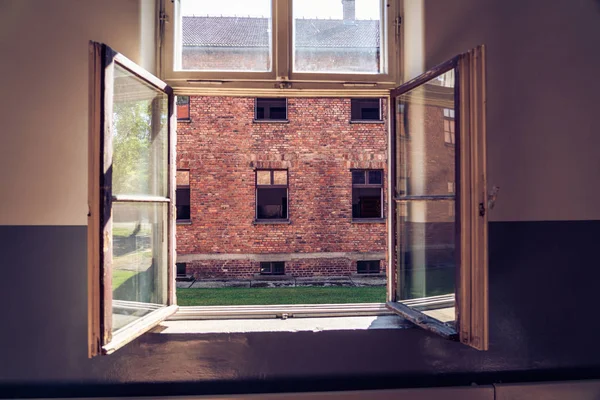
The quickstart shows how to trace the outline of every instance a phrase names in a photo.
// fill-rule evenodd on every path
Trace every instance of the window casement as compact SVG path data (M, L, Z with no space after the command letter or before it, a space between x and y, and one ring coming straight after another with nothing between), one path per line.
M254 118L255 122L265 121L284 122L288 121L287 98L255 98L255 114Z
M176 102L177 112L177 121L191 121L190 108L190 96L177 96Z
M353 98L351 101L351 117L350 121L353 123L378 122L383 122L382 105L381 99L371 98Z
M383 170L351 170L352 182L352 217L353 221L383 220Z
M191 222L190 191L190 187L189 170L177 170L176 175L176 223L187 223Z
M288 215L288 171L283 169L270 169L266 170L260 169L255 171L256 210L255 215L255 222L288 222Z
M260 262L260 274L263 275L284 275L285 273L285 262L279 261L281 262Z
M170 87L106 45L90 42L90 96L88 253L89 333L89 355L109 354L155 326L176 311L174 287L174 187L175 175L174 162L176 117L173 92Z
M388 278L388 307L417 325L448 338L459 341L480 350L488 349L487 201L486 188L485 100L485 52L481 46L446 62L391 91L391 108L397 111L391 121L390 207L391 221L389 254L392 274ZM439 145L439 138L447 130L442 121L449 120L453 121L454 146L450 149ZM410 131L410 140L404 140L405 131ZM405 184L410 175L410 185Z
M444 136L444 140L446 144L455 145L455 110L453 109L444 108L443 111Z
M322 0L322 7L315 8L299 0L247 0L241 9L232 9L228 3L205 4L192 0L160 0L161 77L176 89L204 88L208 92L244 88L276 91L282 89L331 89L335 90L356 88L371 90L391 89L398 84L400 59L399 43L400 31L399 0Z
M362 261L357 261L357 273L360 274L379 274L380 272L380 260L364 260Z

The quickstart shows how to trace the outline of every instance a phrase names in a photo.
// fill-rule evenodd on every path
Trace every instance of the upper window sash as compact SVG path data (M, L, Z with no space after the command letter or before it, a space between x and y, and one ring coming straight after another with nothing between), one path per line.
M160 47L161 59L160 76L177 90L185 88L189 89L200 88L211 90L219 89L325 89L354 91L391 89L398 84L400 59L399 43L400 27L396 22L400 12L399 0L386 1L380 0L380 46L379 55L380 71L375 73L344 71L294 71L294 42L293 0L271 0L271 20L270 43L271 47L270 60L271 70L258 71L249 69L244 71L216 70L190 71L182 69L181 51L182 35L182 2L191 0L161 0L161 13L164 17L160 19Z

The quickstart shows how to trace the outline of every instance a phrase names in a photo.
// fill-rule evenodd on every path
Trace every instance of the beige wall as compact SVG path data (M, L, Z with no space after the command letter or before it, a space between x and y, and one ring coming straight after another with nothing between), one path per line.
M483 42L488 47L488 154L489 184L500 186L499 201L489 217L494 221L525 220L567 220L600 219L600 185L596 184L600 175L600 120L597 116L600 81L596 76L600 68L600 6L596 0L511 0L407 0L406 4L421 21L405 17L405 29L412 25L413 35L407 32L405 39L416 55L422 56L425 69ZM3 94L0 98L0 225L85 225L87 209L86 179L87 163L87 42L91 39L104 42L153 71L154 47L149 44L154 38L152 25L140 23L154 15L153 0L0 0L0 48L3 60L0 64L0 82ZM410 75L420 70L421 60L411 60ZM424 44L419 48L421 39L413 32L424 32Z
M147 20L154 21L154 0L0 0L0 50L2 54L0 65L0 86L3 92L0 101L0 225L86 225L87 207L88 61L88 40L102 41L152 71L154 64L154 26Z
M424 0L425 32L424 49L425 67L429 68L479 44L487 45L488 119L488 184L500 186L498 202L490 214L491 221L558 220L577 220L600 219L600 78L600 3L596 0L451 0Z

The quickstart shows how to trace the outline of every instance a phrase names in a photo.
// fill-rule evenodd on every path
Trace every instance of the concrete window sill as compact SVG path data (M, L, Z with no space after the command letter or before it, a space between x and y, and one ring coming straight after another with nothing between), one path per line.
M291 224L291 220L287 219L288 220L254 220L253 223L254 225L258 225L281 224Z
M372 219L352 219L352 223L364 224L373 223L385 223L387 219L383 218L374 218Z
M392 329L407 329L415 326L398 315L380 315L375 316L326 317L316 318L292 318L282 319L278 318L266 319L188 320L166 320L151 331L155 333L166 334L219 334L267 332L306 332L371 330Z
M254 123L273 123L278 124L276 123L284 124L288 124L290 121L286 119L287 120L258 120L254 119L253 122Z
M192 221L190 220L177 220L176 223L176 225L191 225L192 223Z
M383 120L350 120L349 123L352 124L383 124L386 122Z

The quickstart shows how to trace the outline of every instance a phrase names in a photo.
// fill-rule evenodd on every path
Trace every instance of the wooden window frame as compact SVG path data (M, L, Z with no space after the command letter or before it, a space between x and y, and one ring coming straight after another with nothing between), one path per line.
M388 298L387 307L420 327L479 350L487 350L489 346L488 284L488 251L486 173L486 118L485 46L479 46L431 69L425 73L391 91L390 96L390 108L396 111L397 97L451 70L455 70L455 90L456 148L457 163L455 182L456 200L457 254L458 260L454 306L456 314L455 327L449 326L413 308L421 299L399 302L400 297L397 292L399 279L397 253L398 244L396 235L397 223L396 209L408 196L396 196L396 181L397 123L395 114L391 117L390 144L390 181L389 200L390 208L389 253L391 273L388 277ZM433 304L437 299L427 298Z
M264 100L268 101L279 100L279 98L268 98L258 97L254 99L254 117L253 122L258 123L285 123L289 122L288 115L288 99L286 98L282 99L285 101L285 119L274 119L270 117L270 107L265 109L265 117L260 119L258 117L258 106L259 100Z
M373 98L351 98L350 111L350 123L355 124L375 124L380 123L380 124L385 122L383 118L383 99L379 97L379 119L353 119L352 114L353 103L356 101L373 100Z
M352 222L385 222L384 197L384 189L385 175L383 169L363 169L357 168L355 169L351 169L351 174L358 171L364 172L365 176L365 184L356 184L353 182L351 183L352 189L352 204L354 204L354 190L355 188L359 189L364 188L370 189L379 188L380 190L380 206L381 208L380 217L355 217L352 209ZM369 171L377 171L381 172L381 184L373 184L369 183L368 174Z
M88 220L88 357L104 354L109 354L143 334L177 311L175 295L175 278L174 273L175 255L174 202L175 160L176 138L174 134L176 123L175 104L172 88L105 44L89 42L89 89L88 196L89 207ZM167 187L167 196L138 195L134 196L124 195L115 196L112 192L112 134L113 84L115 64L127 71L149 85L167 94L168 98L167 122L168 148L167 164L168 168ZM164 222L167 228L166 285L166 305L156 306L151 313L113 333L112 328L113 299L112 294L112 208L113 202L160 204L167 204L167 218Z
M275 168L271 169L267 168L261 168L259 169L255 169L255 213L254 222L261 224L270 224L285 223L289 222L290 218L289 201L289 169ZM285 218L269 219L261 218L263 219L258 218L258 191L260 188L279 189L286 189L286 205L287 217ZM267 185L258 185L258 171L270 171L270 180L271 184ZM284 185L278 184L280 185L273 184L274 180L274 171L286 171L286 184Z
M159 14L158 28L160 40L157 52L160 56L160 77L177 90L194 89L205 90L205 95L214 92L223 94L230 89L234 93L238 90L259 90L276 94L282 89L299 91L316 89L320 90L324 89L337 90L372 89L385 90L393 88L400 82L401 51L400 46L402 0L381 1L381 41L380 48L382 68L381 73L293 72L293 29L292 0L271 0L271 16L272 20L271 39L271 71L197 71L179 70L175 68L176 62L180 20L179 11L180 1L159 0ZM272 95L265 93L265 98Z

